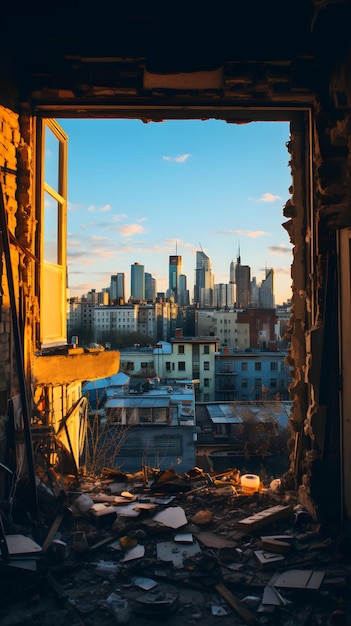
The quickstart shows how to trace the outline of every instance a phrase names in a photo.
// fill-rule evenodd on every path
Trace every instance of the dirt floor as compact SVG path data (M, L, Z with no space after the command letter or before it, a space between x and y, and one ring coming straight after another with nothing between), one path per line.
M219 475L211 475L196 468L182 477L171 471L132 476L111 472L99 479L84 477L73 481L59 498L44 484L39 492L41 542L38 538L38 528L12 524L4 517L5 538L8 555L2 543L0 561L2 591L0 598L0 626L10 626L32 624L39 626L109 626L114 624L183 626L187 624L206 626L232 626L250 624L324 626L336 624L351 624L351 566L349 540L339 529L324 528L297 504L296 495L283 480L276 479L267 485L260 482L256 491L243 488L241 472L229 469Z

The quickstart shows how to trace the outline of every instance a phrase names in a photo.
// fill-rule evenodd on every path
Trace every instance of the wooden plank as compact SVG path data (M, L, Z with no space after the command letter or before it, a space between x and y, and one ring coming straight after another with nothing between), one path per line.
M223 597L231 608L234 609L247 624L251 624L258 625L260 622L256 618L242 603L238 598L233 595L223 583L217 583L214 588L217 592Z
M261 549L264 550L281 554L286 554L291 550L291 546L288 542L276 539L272 537L261 537Z
M54 539L63 519L65 512L62 512L56 517L44 542L42 549L43 552L46 552L47 549Z
M241 520L242 521L237 522L236 527L242 529L246 529L247 532L252 532L264 526L283 519L287 517L291 514L292 510L291 506L276 505Z

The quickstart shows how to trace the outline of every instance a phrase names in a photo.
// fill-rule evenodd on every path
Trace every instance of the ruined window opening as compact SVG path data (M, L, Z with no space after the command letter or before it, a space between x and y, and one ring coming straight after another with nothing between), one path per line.
M311 245L311 255L310 259L307 260L306 265L306 274L308 274L308 270L310 269L309 264L309 260L312 267L313 265L313 250ZM312 301L311 312L311 316L313 319L314 311L314 304ZM286 198L285 197L284 200L288 200L288 191L287 189ZM277 120L281 119L277 113ZM311 238L313 244L313 231ZM286 120L286 114L284 114L284 120ZM174 369L174 364L172 364L172 368ZM306 181L307 179L307 172L306 174ZM263 113L258 114L261 116L262 114ZM284 219L282 215L282 220ZM245 120L248 121L252 121L250 120ZM288 161L288 157L287 155L287 159ZM248 364L244 364L242 365L246 365ZM257 395L257 399L259 399ZM282 115L281 112L280 115ZM243 366L242 369L244 369ZM274 111L273 114L274 116ZM307 130L306 133L307 135ZM245 333L247 332L246 330ZM209 398L204 398L207 399Z

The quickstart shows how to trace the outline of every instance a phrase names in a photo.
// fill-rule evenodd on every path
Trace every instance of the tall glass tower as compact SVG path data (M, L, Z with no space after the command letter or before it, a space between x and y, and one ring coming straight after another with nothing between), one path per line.
M244 308L248 306L250 302L250 290L251 272L251 268L248 266L241 265L241 261L240 250L239 250L235 272L236 294L236 305L240 308Z
M119 304L124 303L125 299L125 274L120 272L114 275L111 275L110 282L110 304Z
M174 296L175 301L177 303L179 294L180 288L179 280L182 273L182 257L178 255L171 255L169 258L169 294Z
M201 307L211 307L214 303L214 277L212 273L211 259L201 250L196 252L196 265L195 274L194 297L194 302Z
M131 265L131 298L138 301L145 300L145 287L144 266L137 262Z

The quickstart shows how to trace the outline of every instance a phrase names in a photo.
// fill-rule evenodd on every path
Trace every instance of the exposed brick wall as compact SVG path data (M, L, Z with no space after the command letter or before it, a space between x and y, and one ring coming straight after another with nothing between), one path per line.
M2 187L10 241L11 266L17 310L25 326L20 332L25 360L24 366L26 375L30 373L30 359L33 348L33 322L35 309L34 284L34 266L33 257L25 253L25 249L34 255L34 234L36 223L32 208L33 204L32 199L31 147L33 139L30 116L23 115L0 105L0 164L2 175ZM19 393L17 362L13 338L8 277L4 254L1 255L0 276L2 294L0 324L0 389L7 389L8 399Z
M2 181L5 206L7 211L8 230L14 235L16 226L17 201L16 197L17 185L17 163L16 146L20 142L19 119L18 114L0 105L0 166L2 170ZM6 389L10 398L12 394L12 372L13 356L11 352L11 321L9 291L4 255L2 253L0 271L2 295L0 331L0 384L2 389ZM18 252L11 245L11 253L14 279L18 285Z

